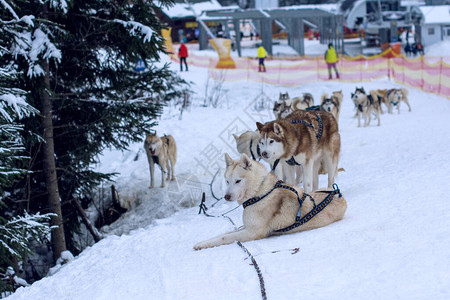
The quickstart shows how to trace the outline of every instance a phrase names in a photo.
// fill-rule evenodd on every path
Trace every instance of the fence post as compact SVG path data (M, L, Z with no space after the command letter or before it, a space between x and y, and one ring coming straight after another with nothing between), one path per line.
M442 81L442 77L443 61L443 57L441 57L440 62L440 67L439 80L438 91L438 95L441 95L441 89Z
M424 69L423 71L424 67L424 56L421 56L421 88L423 91L424 83L423 73Z
M388 57L388 71L387 69L388 73L388 78L390 82L391 80L391 57Z
M403 55L402 60L402 84L405 84L405 58Z
M317 80L320 80L320 75L319 71L320 73L319 66L319 57L317 57L315 58L316 62L317 78Z
M359 69L360 73L360 81L362 81L362 69L363 61L365 64L366 60L365 56L362 56L361 59L361 63L359 64L360 66L360 71Z

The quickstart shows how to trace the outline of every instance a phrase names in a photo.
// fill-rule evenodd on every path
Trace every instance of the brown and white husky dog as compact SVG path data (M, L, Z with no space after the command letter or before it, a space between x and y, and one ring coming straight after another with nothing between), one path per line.
M354 93L351 94L352 101L354 102L357 111L358 123L358 127L362 126L360 123L361 115L364 119L364 126L370 125L371 117L373 111L375 113L378 121L377 125L380 126L380 121L381 105L383 97L377 94L376 91L371 91L367 95L363 87L361 88L356 88Z
M328 175L328 188L332 187L337 170L341 144L337 121L331 113L320 111L307 111L299 110L294 112L284 119L276 120L265 124L257 123L257 127L261 135L260 142L260 149L262 158L267 161L278 161L282 160L291 165L290 172L285 172L288 183L295 184L295 167L301 164L303 171L303 186L306 192L318 189L318 173L321 161L325 164L325 168Z
M144 144L144 148L146 152L148 160L150 172L150 188L154 188L154 173L155 163L160 166L161 172L161 187L165 187L166 174L167 172L167 180L175 180L174 165L175 167L177 156L177 147L174 138L170 135L165 135L162 137L158 137L156 131L153 133L148 133L145 140Z
M399 114L400 112L400 104L402 101L408 106L408 110L411 111L411 107L408 100L408 90L404 88L399 88L395 89L376 90L377 94L382 96L383 97L383 101L387 107L388 109L388 113L393 113L393 108L396 107L398 111Z
M334 91L331 96L332 97L328 97L328 94L326 94L322 95L320 109L324 111L331 112L338 122L339 122L339 118L343 99L343 96L342 91Z

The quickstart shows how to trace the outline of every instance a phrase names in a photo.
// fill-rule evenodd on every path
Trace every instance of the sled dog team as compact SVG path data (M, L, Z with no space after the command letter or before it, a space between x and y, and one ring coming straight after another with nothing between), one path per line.
M372 112L376 115L378 121L377 125L380 126L380 114L383 112L380 104L384 104L387 107L388 113L393 113L393 109L395 106L400 114L400 104L402 101L408 106L408 110L411 111L411 107L407 98L408 92L405 88L395 89L372 90L366 93L363 87L359 88L357 87L354 93L351 93L351 97L356 109L356 115L358 119L358 127L361 127L361 116L364 120L364 126L370 125L370 123Z
M341 144L338 123L343 97L342 91L336 91L329 97L325 93L321 98L321 105L314 106L313 95L304 92L303 96L290 99L288 93L280 93L279 99L275 102L273 110L276 119L264 124L257 122L255 131L247 131L239 136L234 135L238 152L242 154L240 159L234 160L225 153L226 170L224 175L227 187L224 199L228 201L235 201L243 206L243 227L196 244L193 249L198 250L232 243L236 241L242 242L259 239L272 235L302 231L325 226L343 218L347 204L333 180L337 174ZM381 102L386 105L390 114L395 106L399 112L400 101L405 102L411 111L406 89L373 90L366 94L363 88L357 88L351 97L356 109L359 127L361 115L365 120L365 126L369 125L372 112L376 114L380 126ZM159 165L162 174L161 187L165 187L165 180L175 180L174 167L176 160L176 143L172 136L158 137L156 132L147 134L144 145L147 154L150 170L150 188L154 188L154 164ZM328 174L328 189L318 189L318 174ZM267 170L266 166L258 161L262 159L270 165L271 171ZM303 189L298 186L303 182Z

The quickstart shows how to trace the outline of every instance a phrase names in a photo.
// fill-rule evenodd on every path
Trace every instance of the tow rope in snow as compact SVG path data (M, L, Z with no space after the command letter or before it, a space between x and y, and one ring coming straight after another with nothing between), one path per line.
M267 300L267 297L265 287L264 279L261 271L254 257L246 247L242 245L242 243L238 241L237 244L250 258L252 263L251 265L253 266L257 274L259 280L261 295L263 300ZM228 216L225 215L241 206L240 205L224 213L219 216L211 215L207 213L206 212L207 208L205 204L205 194L203 191L201 202L199 206L200 207L199 212L200 215L202 211L205 216L210 217L223 217L228 219L234 227L236 229L238 228L237 227L233 220Z

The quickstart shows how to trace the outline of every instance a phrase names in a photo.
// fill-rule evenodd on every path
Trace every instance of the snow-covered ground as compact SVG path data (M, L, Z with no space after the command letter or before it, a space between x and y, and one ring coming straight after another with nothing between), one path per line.
M367 89L398 87L387 79L359 84L331 81L306 84L293 88L265 85L251 82L223 83L223 97L217 108L203 106L206 85L211 88L206 69L192 67L179 75L193 82L192 106L179 117L180 111L174 106L167 107L157 127L158 134L172 134L178 145L177 182L171 182L168 188L148 190L149 180L148 165L141 144L133 144L128 152L108 151L103 154L98 170L120 172L115 183L123 201L127 201L132 209L114 224L103 230L105 238L86 250L55 274L18 291L7 299L40 300L83 299L261 299L259 280L247 254L236 244L194 252L192 246L197 242L233 229L231 222L223 217L211 218L197 214L202 191L206 192L208 213L217 216L235 207L236 203L215 202L208 185L219 167L224 168L223 152L228 152L234 158L238 157L231 133L255 128L255 121L269 121L271 108L258 108L262 93L274 101L281 92L288 91L291 97L310 91L318 104L321 94L343 89L344 99L340 119L342 150L339 166L346 169L335 179L349 205L343 220L320 229L244 243L257 262L263 276L268 299L450 299L450 205L447 188L450 178L450 127L448 123L450 112L450 100L409 88L410 113L403 104L400 114L382 114L380 126L358 127L350 94L358 86ZM242 211L240 207L227 215L240 227ZM214 180L213 191L222 196L222 178ZM326 177L322 175L320 185L325 187ZM157 185L161 177L156 169Z

